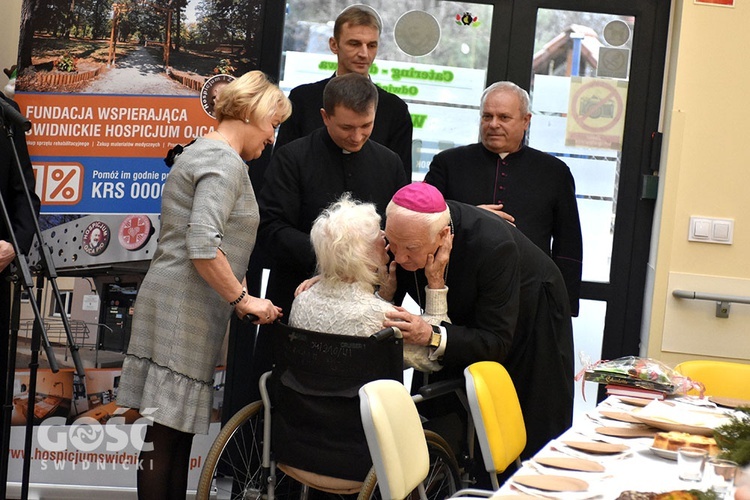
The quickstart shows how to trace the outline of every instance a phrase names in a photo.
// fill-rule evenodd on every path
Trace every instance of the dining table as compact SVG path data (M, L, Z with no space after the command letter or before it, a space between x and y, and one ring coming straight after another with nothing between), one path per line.
M683 481L678 477L677 452L653 448L654 436L657 432L687 432L711 436L714 428L730 421L734 409L720 406L705 398L686 396L672 398L662 401L647 401L609 396L592 410L576 419L572 427L557 438L548 443L530 459L523 462L521 466L492 497L529 496L567 500L644 498L633 493L663 493L680 490L696 490L707 491L711 486L707 474L699 481ZM731 490L717 498L733 499Z

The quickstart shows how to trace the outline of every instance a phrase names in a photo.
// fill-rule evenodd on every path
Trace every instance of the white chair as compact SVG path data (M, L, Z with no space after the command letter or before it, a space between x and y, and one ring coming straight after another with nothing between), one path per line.
M359 391L361 416L382 499L403 500L416 488L422 500L427 500L423 483L429 471L429 458L428 449L420 418L413 400L404 385L394 380L378 380L365 384Z

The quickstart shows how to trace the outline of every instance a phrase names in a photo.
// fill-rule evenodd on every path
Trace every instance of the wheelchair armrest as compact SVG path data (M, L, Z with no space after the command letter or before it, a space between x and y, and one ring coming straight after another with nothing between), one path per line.
M397 328L392 327L388 327L377 332L371 335L379 342L382 341L387 340L394 337L398 338L402 338L401 331Z
M461 378L459 379L440 381L423 386L418 390L418 394L425 400L444 395L451 392L463 390L465 386L465 380Z

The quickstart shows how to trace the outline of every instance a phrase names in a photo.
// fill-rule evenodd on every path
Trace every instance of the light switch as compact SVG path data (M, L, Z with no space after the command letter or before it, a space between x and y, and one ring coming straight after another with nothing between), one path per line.
M690 221L688 240L700 242L726 244L732 244L733 236L733 229L734 219L724 219L696 216L691 216Z
M691 230L690 239L701 240L699 241L709 240L711 233L711 227L712 225L710 219L700 218L691 218Z
M731 243L732 229L732 221L726 220L714 220L712 227L712 240L723 243Z

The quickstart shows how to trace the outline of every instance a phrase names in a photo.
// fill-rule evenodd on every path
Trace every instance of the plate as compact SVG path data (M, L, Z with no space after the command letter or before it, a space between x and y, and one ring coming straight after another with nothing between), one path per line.
M677 461L677 452L659 448L651 447L650 446L650 450L656 455L662 458Z
M589 486L587 482L580 479L566 476L546 475L523 475L519 476L513 476L512 480L520 485L546 491L554 491L558 492L571 491L586 491Z
M638 398L630 397L624 397L618 396L618 399L622 402L633 406L644 407L653 401L653 399Z
M633 415L641 422L665 431L674 431L707 436L713 436L713 429L708 427L696 426L676 423L674 422L661 420L657 418L644 417L637 415Z
M631 423L642 423L629 413L625 412L620 412L612 411L602 410L598 413L608 419L624 422Z
M720 406L731 408L746 407L750 407L750 401L741 399L725 397L713 396L709 396L709 400L714 403Z
M597 462L590 460L578 458L558 457L536 457L532 460L544 466L568 470L586 472L602 472L606 469L604 466Z
M563 443L571 448L588 453L605 454L614 454L629 450L629 446L622 444L616 444L599 442L583 441L562 441Z
M657 429L641 427L597 427L595 431L600 434L608 436L626 438L653 437L657 431Z

